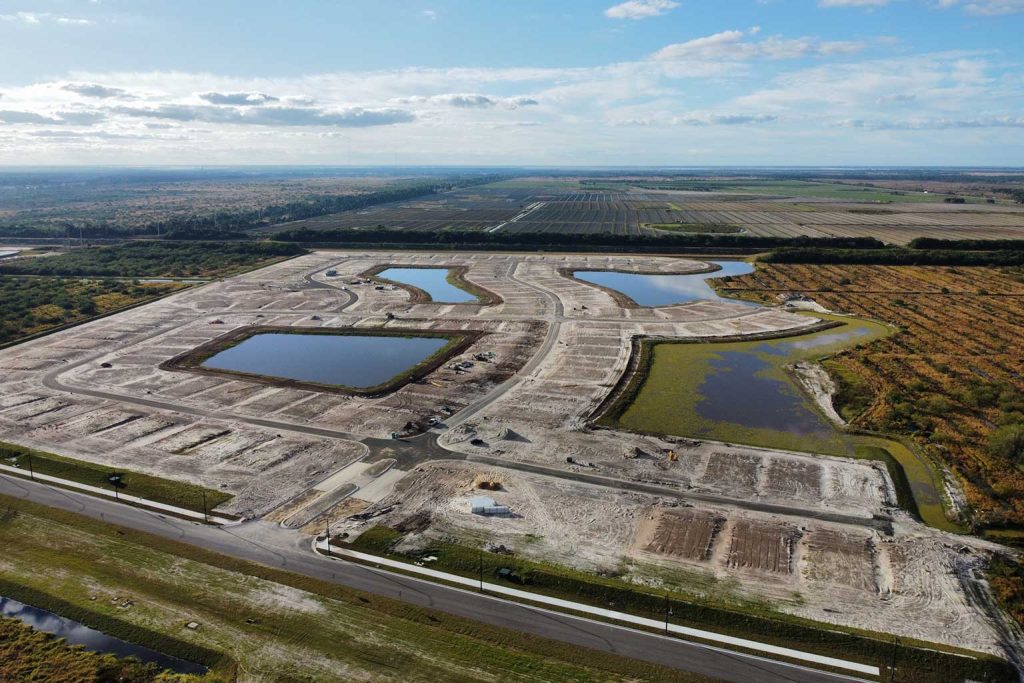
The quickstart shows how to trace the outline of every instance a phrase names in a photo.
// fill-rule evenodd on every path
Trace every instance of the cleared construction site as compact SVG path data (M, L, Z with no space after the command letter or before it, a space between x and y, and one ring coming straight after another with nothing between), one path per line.
M782 309L720 300L699 300L659 307L629 305L609 291L566 274L597 270L666 274L708 273L710 264L694 259L636 256L321 251L179 293L156 302L0 351L0 440L99 464L197 484L232 495L217 511L292 528L296 534L320 534L326 521L350 540L379 524L405 531L404 546L417 547L442 539L605 574L643 586L690 585L690 589L727 603L764 602L800 617L1003 655L1001 630L974 596L985 588L974 574L994 545L927 527L899 507L896 488L884 463L596 428L592 419L628 370L635 338L740 339L795 334L816 329L819 319ZM379 391L359 393L268 377L196 371L180 362L203 349L225 348L262 330L398 336L454 335L460 341L425 361ZM375 278L375 273L396 267L446 268L478 294L475 301L450 304L433 301L422 290Z

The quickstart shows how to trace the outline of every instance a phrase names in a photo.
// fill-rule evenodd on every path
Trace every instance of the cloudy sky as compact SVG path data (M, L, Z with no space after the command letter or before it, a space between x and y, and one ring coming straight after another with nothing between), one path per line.
M291 0L287 3L235 0L0 0L0 164L246 164L829 165L1023 165L1024 157L1024 0L631 0L618 4L611 0L437 0Z

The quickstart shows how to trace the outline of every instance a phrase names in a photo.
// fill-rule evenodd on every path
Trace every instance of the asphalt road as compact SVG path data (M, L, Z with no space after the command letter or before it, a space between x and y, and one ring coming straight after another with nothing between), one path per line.
M234 527L209 527L167 517L144 510L0 474L0 493L63 509L242 559L278 568L493 625L724 680L745 683L750 681L810 683L860 680L683 641L510 602L482 594L444 586L311 553L307 538L267 522L252 522Z

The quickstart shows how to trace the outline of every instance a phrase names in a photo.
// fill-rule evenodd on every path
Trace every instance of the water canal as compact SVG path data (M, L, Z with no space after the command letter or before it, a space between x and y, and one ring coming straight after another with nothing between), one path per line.
M0 597L0 616L17 619L23 623L37 630L52 634L72 645L81 646L92 652L110 654L120 658L132 657L144 663L154 664L161 668L181 674L202 675L208 671L205 666L174 657L112 637L78 622L9 598Z

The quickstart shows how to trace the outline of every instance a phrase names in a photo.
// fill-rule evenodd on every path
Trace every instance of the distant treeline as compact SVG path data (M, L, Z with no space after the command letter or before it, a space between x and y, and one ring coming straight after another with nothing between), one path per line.
M142 226L126 227L107 221L76 223L68 220L62 229L51 226L11 225L0 227L0 234L17 237L44 237L65 236L73 238L97 238L124 237L128 234L137 235L165 235L171 239L237 239L243 237L242 232L274 225L279 223L301 220L444 192L459 187L494 182L499 176L481 176L440 182L424 182L385 188L361 194L343 195L312 195L296 201L243 210L221 210L202 215L188 215L174 216Z
M395 245L482 248L514 248L531 249L555 247L577 249L591 247L619 247L625 250L660 250L682 248L745 250L749 253L781 247L793 246L810 248L883 249L887 245L872 237L841 238L752 236L725 234L665 234L619 235L607 233L578 234L551 232L491 232L460 230L422 231L399 231L382 228L321 230L299 229L280 232L272 236L276 241L341 246L348 245Z
M970 251L955 249L917 249L896 247L883 249L831 249L796 247L774 249L760 259L764 262L772 263L809 264L911 265L964 266L1024 266L1024 250L982 251Z
M1024 251L1024 239L1001 239L997 240L975 239L949 240L921 237L909 242L908 247L913 249L936 250L994 251Z
M299 245L268 242L233 242L221 243L199 242L179 243L150 240L133 242L115 246L77 249L55 256L20 259L0 264L0 274L19 275L126 277L220 277L273 260L300 254L306 251Z

